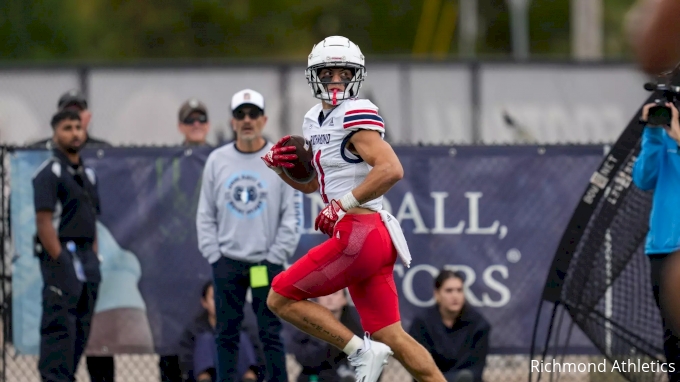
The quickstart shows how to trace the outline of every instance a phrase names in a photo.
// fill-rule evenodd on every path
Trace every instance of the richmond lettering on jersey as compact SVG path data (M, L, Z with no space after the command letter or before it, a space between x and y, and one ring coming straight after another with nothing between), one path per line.
M312 145L318 145L329 144L330 142L331 134L319 134L317 135L312 135L310 140L311 140Z

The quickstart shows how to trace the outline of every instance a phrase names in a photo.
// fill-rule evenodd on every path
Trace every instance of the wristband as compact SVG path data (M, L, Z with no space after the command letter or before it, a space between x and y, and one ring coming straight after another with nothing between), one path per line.
M342 207L347 211L353 208L360 206L360 204L356 198L354 196L351 191L346 194L339 200Z

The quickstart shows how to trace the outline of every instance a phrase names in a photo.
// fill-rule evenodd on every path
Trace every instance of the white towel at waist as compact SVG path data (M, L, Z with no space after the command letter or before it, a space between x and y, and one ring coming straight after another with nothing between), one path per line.
M392 241L400 258L406 267L410 267L411 260L412 260L408 246L399 222L397 219L385 210L381 210L379 213L390 235Z

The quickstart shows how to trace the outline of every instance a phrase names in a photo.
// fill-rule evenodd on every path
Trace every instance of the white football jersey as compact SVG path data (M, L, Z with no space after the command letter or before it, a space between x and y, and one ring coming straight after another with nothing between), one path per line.
M347 145L352 135L360 130L376 130L384 137L384 122L378 113L378 107L368 100L362 99L348 99L333 109L324 117L322 105L318 104L313 107L306 113L303 123L303 136L311 143L313 151L313 165L316 170L319 186L319 191L326 205L333 199L339 199L362 183L372 167L361 158L348 150ZM360 205L361 207L377 211L382 210L382 196Z

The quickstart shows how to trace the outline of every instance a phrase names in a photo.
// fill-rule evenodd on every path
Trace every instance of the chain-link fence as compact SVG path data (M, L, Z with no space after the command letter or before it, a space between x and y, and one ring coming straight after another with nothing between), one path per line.
M490 355L487 359L487 364L483 377L485 382L526 382L529 377L530 361L527 355ZM141 382L160 381L158 362L160 358L156 355L116 355L115 360L115 373L117 382ZM20 382L31 382L40 380L37 368L37 357L16 355L12 346L7 345L5 381ZM625 382L624 378L617 373L593 371L577 371L575 372L564 372L559 375L559 381L566 382ZM391 359L384 371L382 382L409 382L414 381L397 360ZM287 363L290 382L296 381L301 368L292 355L288 355ZM602 357L580 356L571 356L564 359L563 363L602 363ZM80 364L76 378L78 382L91 382L83 359ZM542 381L556 381L556 377L544 375ZM534 374L533 381L537 379Z
M2 180L4 192L1 197L3 215L2 234L5 243L2 254L3 295L3 323L11 323L11 289L12 239L9 222L9 200L10 175L7 170L9 166L5 150L0 150L3 160ZM13 344L9 325L3 325L3 352L1 368L2 381L39 381L36 356L18 354ZM160 381L159 368L159 357L155 355L126 354L115 356L115 364L116 382L152 381ZM528 381L532 363L528 355L490 354L487 359L487 364L484 374L484 381ZM576 371L560 373L559 381L624 381L619 375L608 370L604 372L596 371ZM392 359L385 370L383 381L405 382L413 380L396 360ZM563 359L563 363L576 363L601 362L603 357L570 355ZM301 368L292 355L288 355L288 369L291 382L296 380ZM78 369L77 380L81 382L90 380L83 359ZM555 380L552 375L544 375L542 380ZM493 330L509 330L506 328L498 327Z

